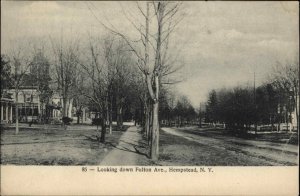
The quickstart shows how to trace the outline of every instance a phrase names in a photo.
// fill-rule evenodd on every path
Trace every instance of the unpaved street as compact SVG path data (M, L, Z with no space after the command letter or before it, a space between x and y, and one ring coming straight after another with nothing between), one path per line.
M214 152L212 151L221 152L226 152L227 156L231 156L238 159L243 157L246 161L248 157L248 159L252 161L256 159L257 165L298 165L298 146L285 143L277 143L266 141L260 141L248 140L231 136L219 134L215 134L216 130L206 130L193 127L188 128L162 128L162 130L169 134L173 135L178 136L187 140L195 142L204 147L209 147L208 150ZM208 160L213 157L207 157Z

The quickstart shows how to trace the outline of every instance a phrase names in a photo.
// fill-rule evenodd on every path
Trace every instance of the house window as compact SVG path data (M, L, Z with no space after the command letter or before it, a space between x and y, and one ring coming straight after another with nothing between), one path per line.
M33 95L28 95L30 96L26 96L26 102L32 102L33 98Z

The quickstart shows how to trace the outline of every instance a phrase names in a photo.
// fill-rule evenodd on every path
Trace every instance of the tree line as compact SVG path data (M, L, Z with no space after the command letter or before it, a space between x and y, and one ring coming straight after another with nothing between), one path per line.
M165 126L172 126L179 127L193 125L198 124L198 115L199 111L196 111L189 98L183 95L177 95L177 96L173 93L164 89L161 96L161 99L160 114L162 122L161 123Z
M293 118L296 120L297 130L299 126L299 115L298 111L299 105L299 62L283 65L277 63L267 82L257 87L253 86L239 86L232 88L225 88L217 90L212 90L210 91L206 105L206 112L203 114L207 123L221 123L225 124L226 128L234 130L250 130L252 124L257 131L257 125L270 125L272 130L280 130L280 123L286 123L287 130ZM296 116L292 116L294 112Z

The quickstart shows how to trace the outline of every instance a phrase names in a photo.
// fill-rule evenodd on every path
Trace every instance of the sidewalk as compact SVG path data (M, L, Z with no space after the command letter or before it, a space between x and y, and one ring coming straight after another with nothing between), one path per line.
M145 153L139 152L139 148L144 148L145 144L142 140L142 135L138 132L140 128L133 126L129 127L127 131L122 135L117 146L115 146L115 149L110 152L102 161L99 165L120 166L126 166L143 165L149 161Z

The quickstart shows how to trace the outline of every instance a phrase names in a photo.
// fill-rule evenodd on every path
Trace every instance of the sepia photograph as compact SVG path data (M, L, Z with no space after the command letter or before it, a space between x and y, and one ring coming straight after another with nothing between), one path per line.
M298 142L299 126L299 2L293 1L99 1L1 1L1 167L18 166L80 166L80 171L112 172L132 170L136 172L159 171L168 173L187 172L213 172L213 167L226 166L244 167L271 166L299 166L299 146Z

